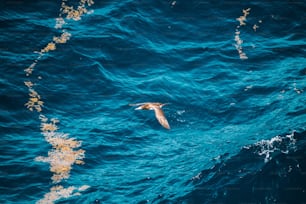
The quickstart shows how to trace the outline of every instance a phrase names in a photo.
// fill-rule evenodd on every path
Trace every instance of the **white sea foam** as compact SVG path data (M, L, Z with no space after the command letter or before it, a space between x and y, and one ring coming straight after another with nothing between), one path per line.
M255 144L256 147L261 147L259 148L261 149L257 150L257 154L261 156L263 155L265 157L264 160L265 162L269 162L272 158L272 153L279 151L280 152L284 154L288 154L291 150L293 150L295 146L294 145L296 141L294 138L294 133L295 131L292 132L292 133L285 136L276 136L272 138L269 140L262 140L256 143ZM245 149L250 149L250 146L246 146Z

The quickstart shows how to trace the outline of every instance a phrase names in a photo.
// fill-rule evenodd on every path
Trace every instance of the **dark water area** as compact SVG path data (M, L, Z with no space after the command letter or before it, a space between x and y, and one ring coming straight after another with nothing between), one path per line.
M46 1L32 2L7 0L0 3L0 99L0 180L0 203L213 203L306 203L305 181L306 169L305 141L306 115L305 103L306 49L306 4L302 1L241 2L233 1L101 1L92 4L88 1ZM128 104L151 102L169 103L162 108L171 128L164 129L156 119L153 111L137 110Z
M196 187L193 191L182 198L178 201L184 201L183 203L305 203L305 189L306 167L305 158L306 154L305 147L305 132L301 133L294 133L290 135L280 136L258 143L244 147L239 153L230 158L227 158L228 155L223 155L218 158L219 162L211 168L203 171L191 181ZM270 159L263 163L262 160L262 155ZM206 198L205 202L202 198Z

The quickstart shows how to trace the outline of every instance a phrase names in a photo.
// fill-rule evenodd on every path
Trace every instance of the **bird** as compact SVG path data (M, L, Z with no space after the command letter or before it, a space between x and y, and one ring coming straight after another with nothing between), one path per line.
M139 106L134 110L154 110L155 114L156 117L158 121L164 128L169 129L170 129L169 123L168 122L164 114L164 113L161 108L165 105L169 104L167 103L149 102L144 102L146 103L128 104L131 106Z

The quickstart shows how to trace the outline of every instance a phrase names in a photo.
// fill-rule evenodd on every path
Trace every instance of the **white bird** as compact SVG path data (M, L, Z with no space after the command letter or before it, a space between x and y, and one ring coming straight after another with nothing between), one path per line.
M155 114L156 117L159 122L164 128L169 129L170 129L170 127L166 118L164 114L164 113L161 108L165 105L167 105L167 103L162 104L162 103L151 102L147 102L145 103L129 104L131 106L140 106L134 109L137 110L154 110Z

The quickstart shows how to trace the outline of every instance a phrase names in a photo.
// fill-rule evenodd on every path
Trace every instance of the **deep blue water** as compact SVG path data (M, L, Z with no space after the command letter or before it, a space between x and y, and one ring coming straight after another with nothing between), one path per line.
M56 203L262 203L306 203L306 177L306 111L305 107L306 45L306 5L303 1L261 2L242 3L234 1L126 1L100 1L86 7L88 11L78 20L69 19L62 13L66 23L60 30L54 27L61 12L61 2L42 1L30 3L19 1L2 1L0 9L0 65L1 71L0 88L0 160L0 203L35 203L41 201L55 186L72 187L75 194L63 193L56 199L48 199ZM49 119L54 118L59 120L55 134L65 134L82 144L74 150L85 150L82 166L73 162L67 178L55 182L49 163L39 161L38 156L48 157L55 148L46 138L46 131L41 130L43 115ZM153 102L170 103L162 108L172 129L166 130L157 122L153 111L136 111L129 103ZM44 103L41 112L29 110L25 105L30 99L29 89L24 83L30 81ZM40 58L38 52L64 31L71 35L67 42L56 44L56 49L43 53ZM34 72L27 76L24 70L35 62ZM250 7L242 26L237 19ZM62 1L77 8L77 1ZM66 161L68 152L63 150L62 161ZM245 54L248 59L241 59L238 51Z

